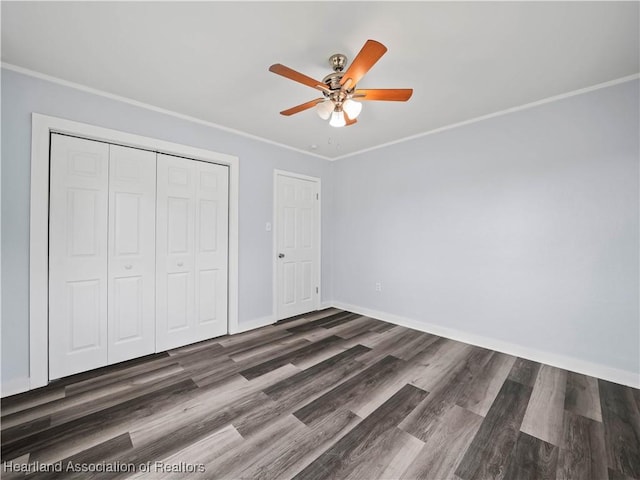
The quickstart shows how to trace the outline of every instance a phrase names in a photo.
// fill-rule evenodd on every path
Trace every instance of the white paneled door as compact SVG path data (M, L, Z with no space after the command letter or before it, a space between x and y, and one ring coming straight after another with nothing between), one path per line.
M319 184L319 180L291 176L278 172L276 176L276 230L275 234L277 255L276 274L276 299L277 319L286 318L318 309L319 283Z
M227 262L228 240L228 167L171 156L159 154L157 160L157 252L156 281L157 294L156 311L157 318L156 349L160 351L222 335L227 333Z
M52 379L106 365L108 360L107 313L107 259L109 144L58 135L52 135L51 144L50 195L49 274L49 377Z
M53 379L227 334L228 259L228 167L122 146L52 133L50 161L49 290L49 378Z
M155 349L155 268L156 156L154 152L114 145L110 145L109 180L108 277L108 363L114 363L153 353Z

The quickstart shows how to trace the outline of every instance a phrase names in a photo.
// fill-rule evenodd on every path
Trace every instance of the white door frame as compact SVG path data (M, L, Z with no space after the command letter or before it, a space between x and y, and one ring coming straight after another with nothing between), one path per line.
M277 218L277 201L278 197L277 192L277 180L278 176L285 176L314 182L317 184L319 197L322 196L321 191L321 180L320 178L277 169L274 169L273 182L273 226L272 230L273 256L272 264L273 266L273 314L274 322L280 320L278 309L278 290L279 286L277 280L277 257L278 253L277 236L278 229ZM321 208L321 199L318 197L317 238L318 251L317 258L317 280L318 292L315 306L316 310L320 310L322 289L321 278L322 267L321 260L321 227L322 223Z
M32 113L32 126L30 202L29 332L29 390L47 385L49 379L48 368L48 263L49 167L50 133L59 133L163 153L229 166L229 221L228 280L229 284L228 303L228 333L238 333L238 209L239 161L238 157L156 139L54 117Z

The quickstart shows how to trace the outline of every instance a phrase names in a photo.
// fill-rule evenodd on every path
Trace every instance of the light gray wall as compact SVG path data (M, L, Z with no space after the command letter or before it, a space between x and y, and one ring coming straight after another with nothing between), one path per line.
M31 111L240 156L240 324L272 314L272 242L263 225L272 219L272 176L274 167L323 178L323 301L338 301L630 371L639 371L638 277L639 213L638 81L631 82L429 136L332 163L233 134L2 69L2 382L28 376L28 232ZM384 283L382 293L373 291L376 281Z
M349 304L594 363L633 372L640 370L639 291L639 83L633 81L416 139L335 162L334 172L333 253L334 300ZM382 282L382 292L375 292L375 282Z
M31 112L45 114L238 156L240 160L239 237L239 324L272 315L272 233L265 231L265 223L272 220L273 196L273 169L281 169L322 178L323 278L322 287L323 301L331 298L330 273L330 235L326 218L331 206L331 162L224 131L49 82L2 69L2 94L2 190L1 194L2 216L2 369L2 383L28 376L29 347L28 340L28 273L31 119Z

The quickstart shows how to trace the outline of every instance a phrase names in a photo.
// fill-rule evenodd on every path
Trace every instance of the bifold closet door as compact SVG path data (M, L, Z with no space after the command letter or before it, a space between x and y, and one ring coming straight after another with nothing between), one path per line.
M222 335L227 333L227 262L228 240L228 167L166 155L159 154L157 158L157 257L156 350L161 351Z
M49 377L53 379L106 365L108 360L107 313L107 257L109 144L53 134L51 139L49 257Z
M83 139L53 134L51 143L49 267L49 366L51 379L65 376L152 353L155 349L155 223L156 155L152 152Z
M150 354L155 351L155 225L156 203L156 153L147 151L110 144L109 181L108 299L108 363L114 363Z

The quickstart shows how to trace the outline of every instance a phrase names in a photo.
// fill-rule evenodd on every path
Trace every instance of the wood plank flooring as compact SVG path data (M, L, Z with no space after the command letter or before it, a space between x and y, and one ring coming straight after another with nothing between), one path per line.
M513 479L640 480L640 392L631 388L342 311L331 309L289 319L261 329L216 339L62 379L40 389L1 400L1 478L67 478L342 479L401 479L458 480Z

